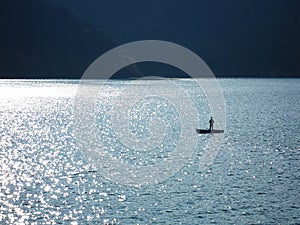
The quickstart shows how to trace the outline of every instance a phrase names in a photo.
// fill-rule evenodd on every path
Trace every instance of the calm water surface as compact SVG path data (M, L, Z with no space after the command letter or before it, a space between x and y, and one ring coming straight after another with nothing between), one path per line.
M203 144L207 141L208 136L199 136L197 148L191 160L177 173L165 181L155 185L136 188L109 181L93 169L81 155L74 134L74 99L79 81L43 80L0 80L0 224L189 224L300 224L300 133L300 81L296 79L218 79L226 102L226 121L224 141L213 164L203 171L199 171L199 160L201 160ZM111 121L110 110L121 89L131 85L130 81L113 81L108 84L106 96L100 96L97 108L97 127L99 131L99 140L106 146L111 146L112 153L134 164L155 163L166 158L171 151L176 148L176 142L179 138L180 122L178 113L172 105L159 99L138 103L134 106L131 127L137 130L136 136L142 139L147 129L142 112L163 117L171 122L167 123L167 134L162 145L156 149L152 155L137 154L121 145L115 139L114 133L109 130ZM194 101L199 114L200 123L191 128L191 133L199 126L206 127L210 114L205 97L191 80L174 80L178 85L184 88ZM162 81L145 81L140 88L147 88L147 85L157 85L157 88L172 93L177 93ZM133 95L139 94L137 90Z

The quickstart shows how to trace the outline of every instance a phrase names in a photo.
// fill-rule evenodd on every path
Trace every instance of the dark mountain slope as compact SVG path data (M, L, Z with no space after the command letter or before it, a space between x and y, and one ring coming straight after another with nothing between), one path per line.
M82 23L77 17L73 15L66 9L60 6L56 6L39 0L2 0L0 4L0 25L1 29L0 42L0 77L27 78L80 78L82 74L89 64L97 57L114 46L111 38L99 31L94 30L92 27Z
M178 0L149 0L91 0L87 1L81 0L50 0L69 8L81 18L91 23L94 27L103 29L121 43L138 40L149 39L159 39L174 42L188 47L204 59L217 75L253 76L300 75L300 12L300 2L296 0Z

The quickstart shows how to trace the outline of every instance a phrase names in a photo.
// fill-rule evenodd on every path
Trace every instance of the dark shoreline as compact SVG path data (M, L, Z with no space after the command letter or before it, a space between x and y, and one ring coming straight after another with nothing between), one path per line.
M214 78L219 79L238 79L242 78L245 79L299 79L300 77L300 76L282 76L284 77L276 76L225 76L217 76ZM197 79L195 78L205 79L212 78L210 77L160 77L149 79L146 78L147 76L143 77L127 78L110 78L109 80L139 80L137 79L145 80L155 80L174 79ZM35 77L31 78L25 77L1 77L0 80L84 80L81 78L57 78L51 77L50 78L44 77ZM98 79L84 79L87 80L108 80L100 78Z

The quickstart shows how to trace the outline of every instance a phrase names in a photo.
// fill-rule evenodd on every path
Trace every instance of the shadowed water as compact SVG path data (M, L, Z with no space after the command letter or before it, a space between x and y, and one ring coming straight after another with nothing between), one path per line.
M299 211L300 175L300 136L299 132L300 98L300 82L296 79L218 79L226 102L226 127L219 127L225 130L224 141L213 164L203 171L199 170L199 162L203 157L203 149L209 137L205 135L199 135L197 147L191 160L177 173L159 184L137 188L115 183L106 179L84 160L74 134L74 99L79 81L43 80L1 80L0 85L0 224L147 224L293 224L300 223ZM180 120L178 112L172 103L159 99L146 99L133 105L129 125L138 138L146 138L149 131L145 122L150 115L154 117L165 117L166 134L161 145L148 152L134 152L116 139L116 133L111 128L111 109L122 88L130 86L131 81L112 81L108 84L106 94L99 97L96 109L96 124L99 141L111 148L109 153L134 165L154 164L168 157L175 148L180 135ZM210 112L204 94L191 80L174 80L177 85L184 88L194 102L199 115L199 123L191 128L191 133L195 134L195 128L207 128ZM141 85L141 90L149 85L156 85L158 89L174 94L177 93L162 81L145 81ZM218 120L214 126L218 127ZM185 103L178 99L181 104Z

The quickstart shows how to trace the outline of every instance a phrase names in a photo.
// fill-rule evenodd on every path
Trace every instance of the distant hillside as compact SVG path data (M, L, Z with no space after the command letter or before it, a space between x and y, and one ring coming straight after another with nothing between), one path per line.
M56 6L40 0L2 0L0 4L0 24L1 29L0 42L0 78L6 78L10 77L19 78L80 78L83 73L89 64L97 57L114 46L112 39L107 35L102 32L97 31L87 24L83 24L80 20L66 9L60 6Z
M124 1L120 0L47 0L67 7L82 19L90 23L96 28L102 29L120 43L124 43L137 40L156 39L174 42L187 47L202 57L218 76L224 76L300 76L300 1L296 0L175 0L128 0Z
M0 78L80 78L87 67L99 56L106 51L118 45L137 40L154 39L169 41L182 45L190 49L203 58L217 76L279 76L300 77L300 1L294 0L166 0L36 0L1 0L0 5L0 23L1 27L0 44ZM128 70L121 70L115 77L122 78L149 75L182 76L182 72L168 66L148 63L144 65L137 65Z

